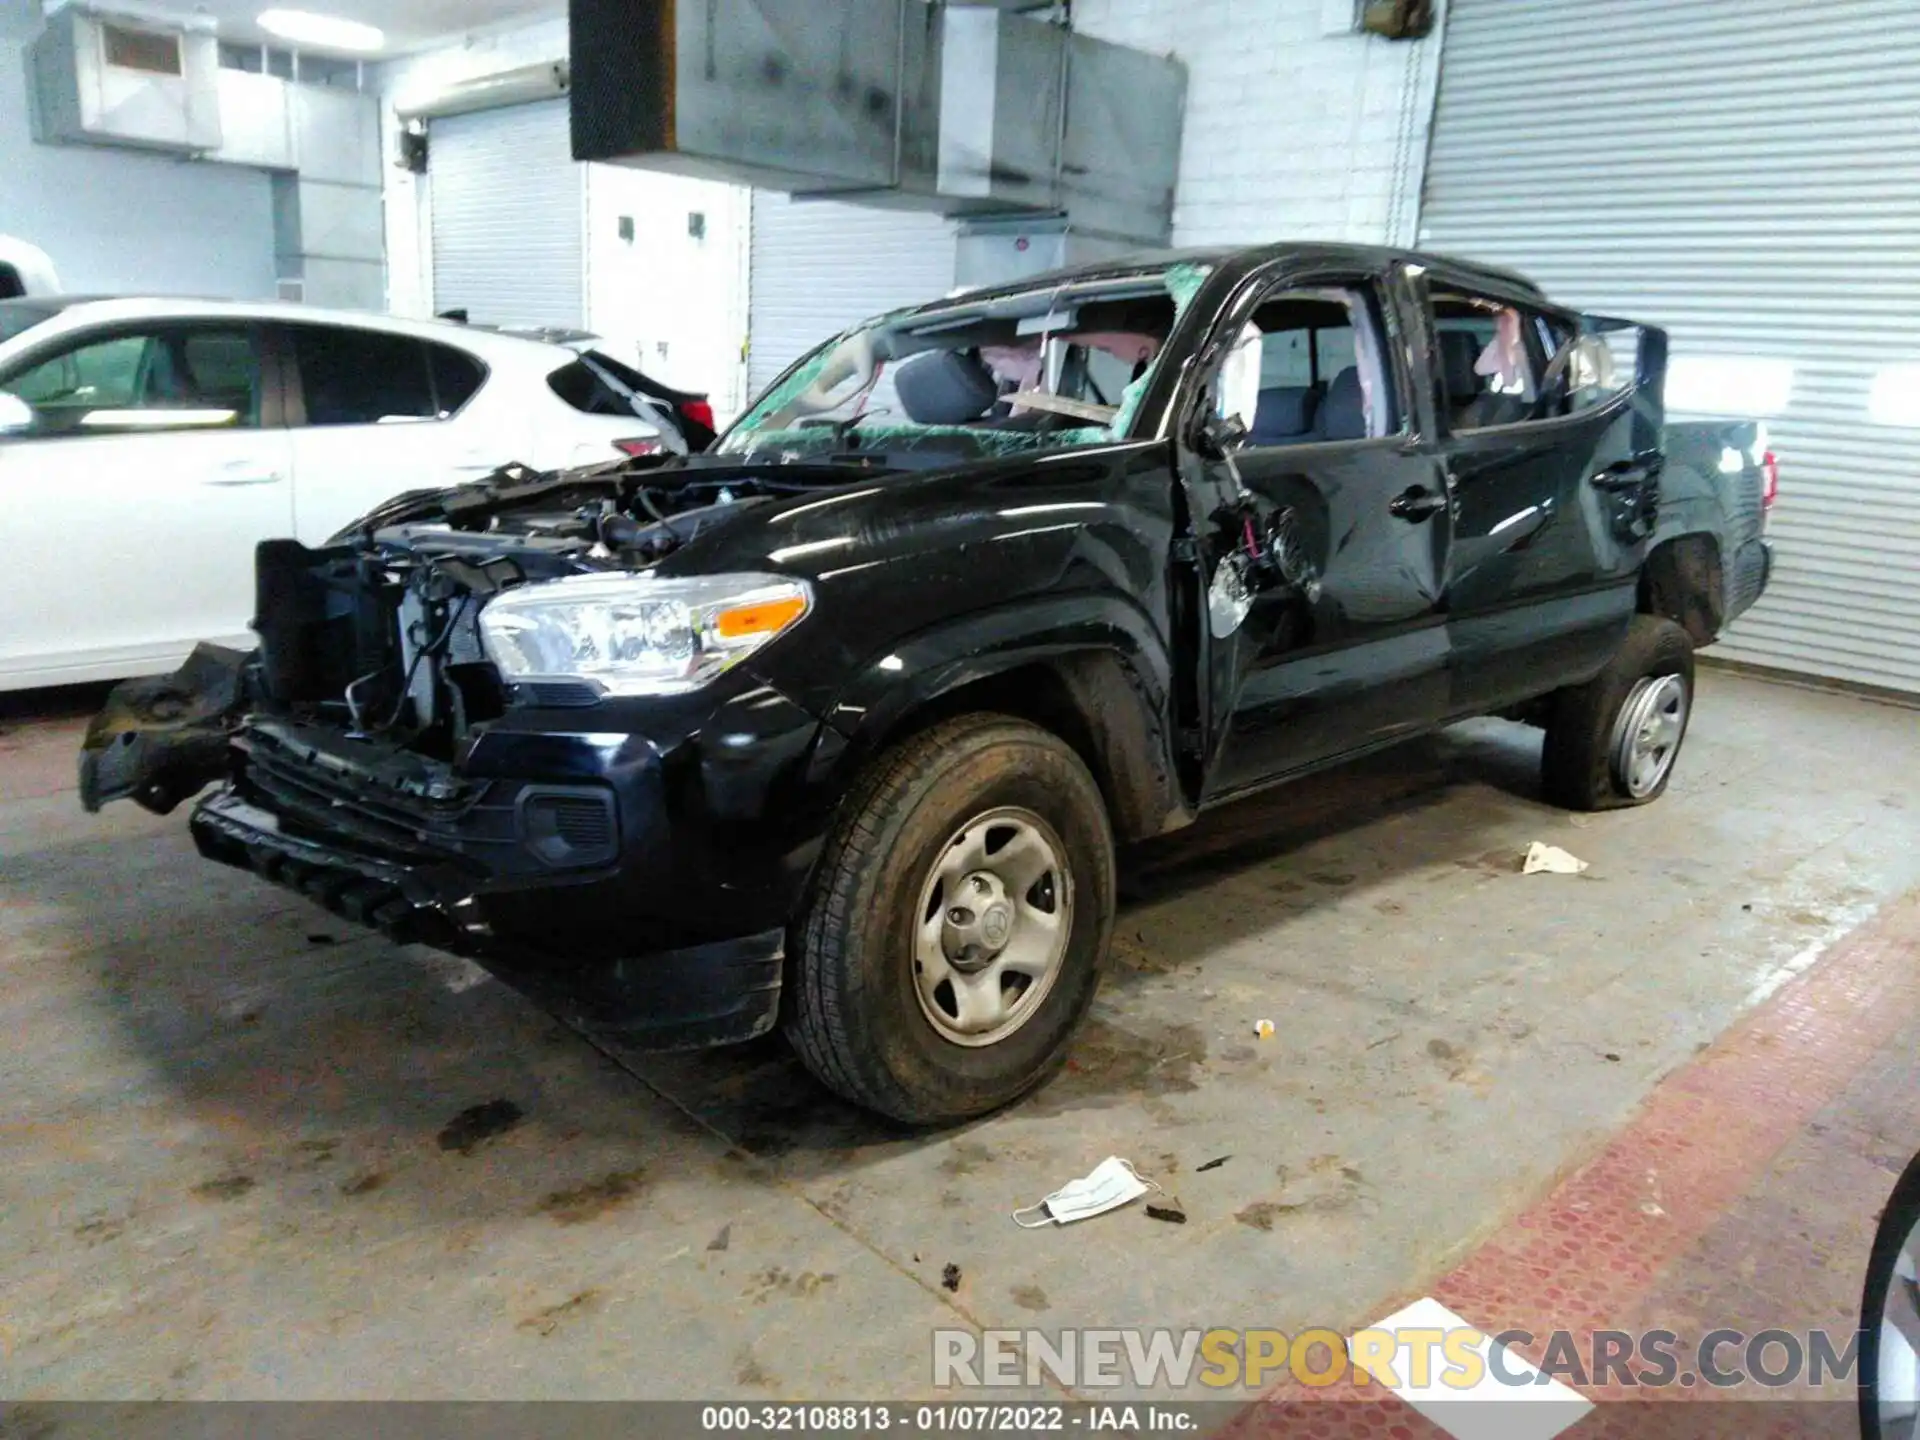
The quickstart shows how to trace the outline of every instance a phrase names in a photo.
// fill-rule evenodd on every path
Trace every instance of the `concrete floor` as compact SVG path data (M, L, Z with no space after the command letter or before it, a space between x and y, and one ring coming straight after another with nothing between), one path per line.
M180 817L81 814L70 785L77 719L13 717L0 737L0 1035L0 1278L6 1390L16 1398L456 1397L906 1398L930 1394L933 1328L1356 1324L1444 1272L1602 1145L1659 1079L1920 876L1920 811L1909 799L1920 743L1912 711L1709 672L1673 790L1653 808L1573 817L1536 799L1537 734L1493 721L1232 809L1132 859L1113 977L1066 1073L1025 1103L956 1133L902 1135L824 1097L778 1044L686 1057L608 1059L468 965L357 933L282 892L194 857ZM1178 1199L1188 1224L1155 1222L1138 1206L1070 1228L1023 1232L1007 1216L1112 1153L1127 1157ZM1520 876L1518 854L1541 838L1593 862L1581 877Z

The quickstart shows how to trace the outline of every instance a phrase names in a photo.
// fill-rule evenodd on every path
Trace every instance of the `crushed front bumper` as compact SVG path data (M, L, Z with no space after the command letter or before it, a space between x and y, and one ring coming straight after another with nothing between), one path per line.
M470 958L571 1025L598 1037L649 1050L689 1049L747 1040L770 1031L778 1016L785 944L784 928L631 956L615 956L568 966L491 932L471 905L473 878L456 869L409 866L359 850L285 832L280 818L229 789L200 802L189 826L200 854L292 889L342 918L374 928L398 943L422 943Z
M178 674L118 687L90 730L81 760L81 793L88 808L126 797L163 812L213 782L221 785L194 808L189 828L203 856L253 872L397 941L426 943L471 958L578 1027L638 1048L689 1048L747 1039L773 1028L779 1008L786 926L822 836L825 818L797 800L816 744L831 732L785 696L743 673L714 694L587 711L515 711L473 733L453 763L261 706L250 692L250 657L205 646Z

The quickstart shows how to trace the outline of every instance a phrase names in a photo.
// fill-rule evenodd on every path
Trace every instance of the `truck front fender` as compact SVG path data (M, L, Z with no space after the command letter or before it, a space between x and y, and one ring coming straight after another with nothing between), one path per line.
M824 718L836 741L817 747L814 778L828 793L844 788L870 759L895 741L941 719L973 708L1016 714L1057 732L1080 752L1107 797L1117 833L1130 840L1175 827L1191 818L1192 798L1182 780L1173 710L1174 682L1166 643L1140 609L1121 596L1084 594L1046 597L963 616L895 643L860 663Z

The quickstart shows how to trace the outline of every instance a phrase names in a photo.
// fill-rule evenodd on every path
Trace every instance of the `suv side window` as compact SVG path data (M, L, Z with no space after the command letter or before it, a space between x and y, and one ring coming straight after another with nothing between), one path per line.
M1214 380L1213 409L1218 416L1238 415L1247 430L1246 448L1345 441L1392 435L1400 425L1398 400L1385 362L1376 310L1368 292L1360 289L1309 288L1276 292L1262 298Z
M461 354L453 361L434 353L444 349L410 337L324 325L290 326L291 347L298 368L307 424L311 426L371 425L447 418L459 404L445 404L437 395L437 377L446 376L450 398L463 404L478 387L479 379Z
M16 434L23 438L136 431L141 433L258 426L262 367L252 328L244 325L166 324L83 339L0 380L0 388L30 405L35 413L32 427Z
M437 413L443 420L457 415L481 388L487 377L486 369L479 360L466 352L451 346L430 343L427 347L430 355Z

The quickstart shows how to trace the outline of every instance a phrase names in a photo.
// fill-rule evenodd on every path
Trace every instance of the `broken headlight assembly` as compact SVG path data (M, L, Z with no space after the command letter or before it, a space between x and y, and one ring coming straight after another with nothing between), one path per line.
M506 683L572 682L589 684L612 696L676 695L698 689L799 622L812 607L811 589L805 582L765 573L664 579L646 575L579 575L525 585L492 598L479 615L484 648Z

